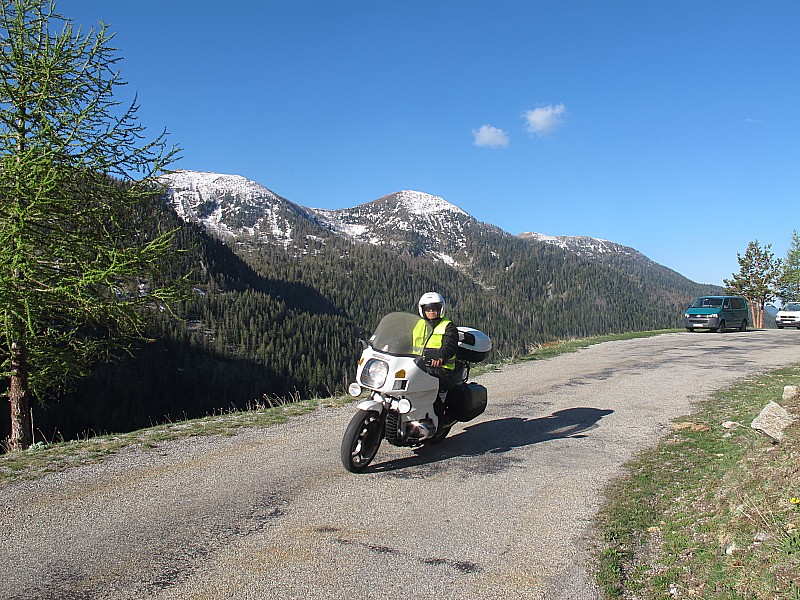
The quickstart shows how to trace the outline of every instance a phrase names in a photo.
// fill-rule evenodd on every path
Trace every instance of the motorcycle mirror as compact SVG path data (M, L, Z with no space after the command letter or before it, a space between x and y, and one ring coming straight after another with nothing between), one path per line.
M366 334L362 328L354 325L352 328L352 331L354 335L358 340L363 349L367 349L368 345L366 341Z

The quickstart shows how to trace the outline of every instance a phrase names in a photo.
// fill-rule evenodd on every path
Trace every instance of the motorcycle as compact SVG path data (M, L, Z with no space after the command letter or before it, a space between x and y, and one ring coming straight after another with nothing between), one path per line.
M491 350L491 340L484 332L468 327L458 327L459 340L453 379L458 382L445 395L440 393L440 379L430 373L430 357L416 353L413 347L412 332L420 320L419 316L403 312L394 312L383 317L372 336L367 341L362 330L356 332L363 349L358 365L355 382L349 385L348 392L354 397L360 397L365 388L370 391L368 398L361 401L345 432L341 446L341 461L346 470L356 473L362 471L374 460L383 439L392 445L411 447L442 442L456 422L468 422L484 412L487 402L486 388L474 382L468 383L470 365L486 358Z

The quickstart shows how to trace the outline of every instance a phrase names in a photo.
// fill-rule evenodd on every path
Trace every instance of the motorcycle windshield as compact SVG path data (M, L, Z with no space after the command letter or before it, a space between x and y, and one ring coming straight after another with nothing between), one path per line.
M403 312L394 312L383 317L373 335L369 338L368 342L373 349L385 353L395 355L416 355L413 343L413 333L415 328L422 320L419 316ZM425 324L430 330L430 324Z

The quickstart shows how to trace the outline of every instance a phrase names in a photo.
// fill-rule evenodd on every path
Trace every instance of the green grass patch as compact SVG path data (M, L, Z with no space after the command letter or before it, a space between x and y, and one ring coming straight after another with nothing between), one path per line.
M795 400L781 401L784 385L800 385L800 365L743 381L716 394L693 414L674 422L672 431L656 448L646 451L626 466L626 475L607 489L607 503L598 516L597 525L603 541L597 553L597 579L608 598L800 599L800 433L796 425L789 426L780 445L752 429L750 423L771 399L778 402L791 413L800 414L800 404Z

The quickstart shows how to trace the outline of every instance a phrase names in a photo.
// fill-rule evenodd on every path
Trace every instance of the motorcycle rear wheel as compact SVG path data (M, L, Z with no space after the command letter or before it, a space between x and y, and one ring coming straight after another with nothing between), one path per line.
M346 470L355 473L361 472L369 465L376 455L383 436L383 423L379 413L371 410L359 410L352 418L345 432L342 442L340 455L342 463Z

